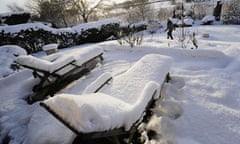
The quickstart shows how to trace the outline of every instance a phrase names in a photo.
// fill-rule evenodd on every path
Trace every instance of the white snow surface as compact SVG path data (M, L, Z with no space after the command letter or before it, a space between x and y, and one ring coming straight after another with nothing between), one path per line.
M5 17L10 16L15 14L19 14L30 13L26 11L22 11L20 12L9 12L1 13L0 15L1 17Z
M96 92L99 88L100 86L104 86L106 82L112 79L112 77L111 73L107 72L105 73L104 73L101 75L94 81L87 86L83 92L83 93L87 94L88 93L92 93Z
M58 44L52 43L53 44L48 44L43 46L42 49L45 51L49 50L56 49L58 48Z
M101 48L88 47L84 48L81 51L77 52L67 53L69 54L59 53L54 56L50 56L55 58L53 59L48 59L50 60L38 58L31 55L20 56L16 58L16 62L24 66L27 66L32 68L35 69L46 71L51 73L56 72L58 73L56 74L62 75L74 68L74 66L69 65L69 66L63 69L62 68L62 67L71 63L74 62L74 64L80 66L84 63L97 56L98 56L103 53L103 50ZM58 70L61 69L60 71Z
M177 23L177 25L183 25L183 24L188 26L192 26L194 22L195 21L191 18L184 18L183 22L182 20L179 20Z
M0 26L0 31L4 31L6 33L17 33L23 30L30 29L32 29L36 31L40 29L42 29L46 31L49 31L56 34L58 33L67 32L72 32L70 33L79 32L83 32L81 31L86 30L92 28L100 29L101 27L101 26L113 23L119 23L119 20L115 18L111 19L110 19L99 21L86 23L77 25L72 27L66 28L62 28L58 29L52 28L48 26L38 22L32 23L21 24L8 26Z
M77 32L81 32L83 30L89 29L91 28L95 28L100 29L102 25L105 25L113 23L120 23L119 19L115 18L110 18L112 19L100 20L102 21L89 22L84 24L80 24L76 26L73 26L72 29L73 30Z
M114 96L128 103L135 103L139 96L140 95L142 94L142 90L145 88L145 84L146 84L150 81L154 81L155 83L159 83L159 85L163 85L162 84L165 79L165 77L169 71L172 64L172 59L169 57L156 54L150 54L143 57L138 61L126 72L114 78L112 84L105 88L100 91Z
M14 72L13 69L10 68L12 63L14 62L17 57L17 56L26 55L27 53L24 49L18 46L14 45L6 45L4 46L0 46L0 80L1 78L2 77L7 76L12 73Z
M177 103L183 108L184 112L181 117L176 120L172 121L174 125L173 130L176 136L176 142L179 144L238 144L240 140L240 110L240 89L240 66L240 41L240 26L231 25L194 26L189 28L197 32L197 37L199 44L199 48L195 50L185 49L180 48L177 40L166 40L166 33L158 33L152 36L145 34L142 46L137 46L132 49L128 46L121 46L115 41L111 41L95 44L84 45L60 50L66 54L72 52L77 52L86 47L99 47L104 49L104 59L103 64L95 69L87 75L72 83L58 94L67 93L75 95L80 95L88 85L104 72L110 72L114 78L118 78L125 72L138 60L144 55L154 53L168 56L173 58L173 64L170 70L170 74L172 77L171 84L167 84L164 89L165 96L166 100L170 100ZM39 80L33 79L31 72L27 70L22 70L0 80L0 128L0 142L7 135L11 137L10 144L22 144L20 143L30 144L34 143L39 144L49 143L56 144L60 143L65 144L71 143L75 135L72 132L36 103L32 105L28 105L23 98L30 94L32 86ZM166 117L162 117L159 121L159 126L155 128L163 127L161 131L169 131L164 123ZM211 36L207 39L200 36L206 32ZM1 74L5 69L2 67L5 63L1 63ZM39 57L44 57L43 53L36 54ZM0 58L6 57L2 52ZM101 92L105 93L105 86ZM5 60L5 62L10 62L10 60ZM131 102L126 100L125 102ZM53 58L53 56L48 57Z

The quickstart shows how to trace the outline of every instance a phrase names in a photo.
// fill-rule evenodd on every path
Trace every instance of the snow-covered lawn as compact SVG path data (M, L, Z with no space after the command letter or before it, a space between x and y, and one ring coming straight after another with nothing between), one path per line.
M240 141L240 67L240 26L228 25L216 25L214 26L196 26L190 29L196 32L199 46L197 50L188 48L184 49L179 47L180 44L175 40L171 41L166 39L166 33L159 33L154 35L146 34L143 40L143 44L132 49L128 46L121 46L115 41L111 41L95 44L88 44L60 50L66 53L73 51L79 51L83 47L100 47L104 49L104 59L103 64L94 69L90 74L75 81L59 93L78 94L82 94L87 86L103 73L108 72L114 77L118 76L125 72L138 60L144 55L152 53L166 55L172 57L174 61L170 70L170 74L174 80L172 85L182 90L177 92L168 85L165 90L165 97L180 104L184 108L184 113L179 119L172 121L174 126L173 130L176 136L177 143L182 144L238 144ZM23 71L9 77L0 79L0 141L8 134L12 139L10 144L17 144L29 141L35 141L40 144L41 142L56 143L68 143L72 138L71 132L44 110L40 108L39 103L28 105L22 98L28 94L34 81L31 77L31 72L27 71ZM45 54L41 52L34 55L42 58ZM203 39L202 35L207 33L211 37ZM1 68L1 73L4 69Z

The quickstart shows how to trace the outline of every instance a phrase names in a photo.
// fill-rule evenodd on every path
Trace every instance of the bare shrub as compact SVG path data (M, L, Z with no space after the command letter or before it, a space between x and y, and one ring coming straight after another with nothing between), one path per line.
M223 7L223 14L222 18L224 23L227 24L240 24L240 5L239 0L232 0L225 2L225 3Z
M197 31L191 29L187 29L177 28L174 34L174 37L176 37L176 40L180 47L183 48L197 49L198 47L198 42L196 37L198 33Z
M150 20L148 23L147 27L147 31L153 36L153 34L157 33L158 30L162 28L163 28L163 27L160 22L161 21L155 20Z
M124 32L119 32L118 35L119 39L118 37L118 40L117 40L120 45L128 45L132 48L135 46L140 45L142 44L143 36L143 32L140 32L136 33L133 31L132 31L127 34L122 33Z
M193 6L192 7L194 15L194 18L197 19L201 19L205 16L208 15L212 15L214 6L212 3L202 2L195 2Z
M172 17L173 13L173 9L167 8L161 8L158 12L158 17L160 21L164 21L168 19L170 17Z
M129 23L136 23L141 21L145 21L152 20L153 16L154 13L151 5L147 4L150 1L148 0L133 0L129 1L126 1L121 4L125 5L123 7L127 12L127 14L125 16L125 20Z

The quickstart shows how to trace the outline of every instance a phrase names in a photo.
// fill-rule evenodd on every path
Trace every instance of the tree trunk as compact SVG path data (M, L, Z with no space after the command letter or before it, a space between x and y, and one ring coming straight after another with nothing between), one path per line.
M86 16L82 16L83 20L84 23L88 23L88 17Z

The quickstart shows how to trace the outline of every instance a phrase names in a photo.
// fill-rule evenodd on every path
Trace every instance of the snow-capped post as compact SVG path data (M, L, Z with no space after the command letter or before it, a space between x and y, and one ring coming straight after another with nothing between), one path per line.
M193 44L196 49L198 48L198 42L196 38L196 33L194 32L193 31L191 40Z
M58 50L58 44L54 43L45 45L42 47L43 51L45 51L47 55L50 55L57 52Z
M182 0L181 9L181 13L182 11L181 15L182 27L181 26L182 30L182 39L181 40L182 44L182 48L184 48L183 40L184 41L185 40L184 29L184 5Z

